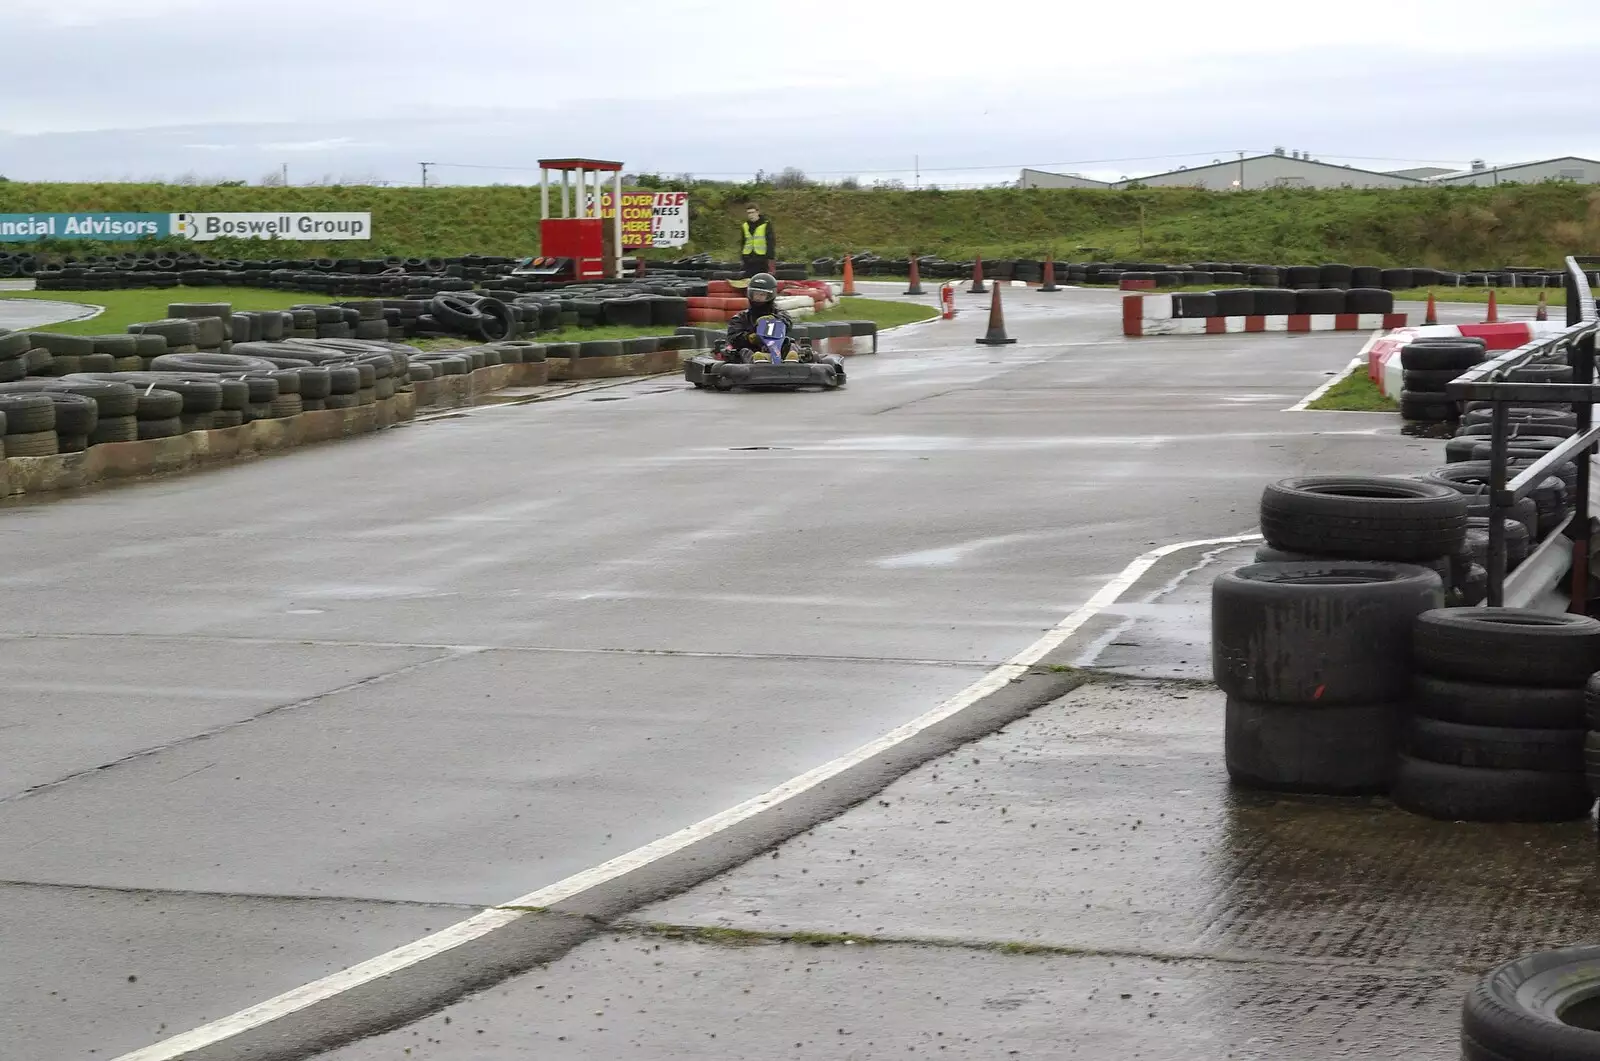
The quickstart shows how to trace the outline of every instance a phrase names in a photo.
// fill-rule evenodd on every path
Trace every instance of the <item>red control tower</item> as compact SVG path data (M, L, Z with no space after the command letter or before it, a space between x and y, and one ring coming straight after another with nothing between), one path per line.
M541 207L540 254L545 257L568 258L574 260L576 279L583 280L622 275L621 162L576 158L538 160L541 171ZM615 210L614 261L608 270L605 258L604 221L602 213L603 183L609 173L614 200L620 207ZM561 216L551 217L550 174L553 170L561 174L560 196ZM573 208L569 208L569 191L575 190Z

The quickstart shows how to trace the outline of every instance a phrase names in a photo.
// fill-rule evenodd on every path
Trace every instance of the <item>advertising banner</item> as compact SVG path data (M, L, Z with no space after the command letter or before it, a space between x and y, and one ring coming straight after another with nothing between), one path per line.
M626 191L622 192L622 244L624 249L683 246L689 239L689 202L687 192ZM616 207L613 194L608 190L602 194L602 216L609 221L615 216Z
M172 235L196 241L209 241L223 238L246 239L277 239L313 242L370 240L372 236L371 213L181 213L169 215Z
M165 237L171 234L170 217L166 214L126 213L39 213L35 214L0 214L0 242L32 242L45 240L128 241Z

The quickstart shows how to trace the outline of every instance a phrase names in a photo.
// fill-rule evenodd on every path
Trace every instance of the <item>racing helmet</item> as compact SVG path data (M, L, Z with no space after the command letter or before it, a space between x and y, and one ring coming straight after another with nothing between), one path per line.
M758 273L749 280L747 294L749 301L753 304L764 304L769 305L775 301L777 294L778 286L775 277L769 273Z

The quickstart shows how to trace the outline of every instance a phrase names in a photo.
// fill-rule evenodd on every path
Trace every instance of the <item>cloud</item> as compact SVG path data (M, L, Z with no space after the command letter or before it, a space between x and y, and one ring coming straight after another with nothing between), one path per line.
M894 5L859 5L840 15L799 17L791 5L746 5L735 12L709 0L615 0L605 19L570 18L542 1L480 0L469 17L442 14L438 6L375 0L274 0L271 33L252 5L203 0L0 0L0 36L8 41L8 78L43 89L0 98L4 169L11 178L70 179L113 169L146 174L199 170L248 179L268 156L292 156L297 169L374 172L397 182L418 180L418 158L442 162L432 179L527 181L539 156L584 153L621 158L633 169L736 175L793 166L828 176L923 173L953 184L1012 178L1024 164L1121 177L1281 146L1380 169L1429 160L1512 159L1594 152L1600 119L1549 89L1548 71L1586 62L1600 36L1595 20L1552 22L1567 4L1526 0L1514 11L1479 0L1344 1L1336 19L1317 8L1274 7L1251 15L1145 0L1134 19L1124 7L1018 0L1000 18L971 17L968 4L927 0L910 19Z

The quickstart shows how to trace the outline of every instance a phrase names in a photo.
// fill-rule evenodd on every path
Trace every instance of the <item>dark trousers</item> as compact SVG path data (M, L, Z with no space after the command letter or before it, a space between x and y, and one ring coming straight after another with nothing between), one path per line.
M769 259L765 256L743 255L742 260L744 277L749 278L768 270Z

